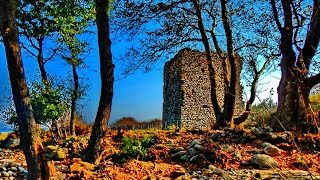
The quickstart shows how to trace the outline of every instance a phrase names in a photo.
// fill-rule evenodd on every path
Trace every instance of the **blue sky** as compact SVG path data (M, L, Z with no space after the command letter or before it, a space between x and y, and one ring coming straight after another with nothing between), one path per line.
M112 110L110 120L109 122L111 123L120 118L126 116L131 116L140 121L150 120L154 118L161 118L162 114L162 106L163 68L163 64L159 63L153 71L146 73L139 71L132 75L120 80L116 80L114 84L114 93ZM89 85L86 91L86 95L80 103L84 105L80 109L86 120L90 122L94 121L95 115L97 110L100 94L99 54L96 39L94 37L90 45L91 45L93 49L86 59L85 62L87 67L78 70L80 77L84 77L87 79L86 84ZM0 99L0 104L4 104L4 96L8 96L11 92L4 49L4 47L1 43L0 48L0 90L1 94ZM57 77L60 79L66 78L71 71L71 66L61 60L58 59L54 61L50 61L46 64L46 68L50 76ZM34 81L36 77L39 77L39 71L35 59L29 56L26 52L22 51L23 57L23 62L28 83ZM116 55L124 50L119 46L111 48L115 57ZM115 71L116 74L121 74L120 69L123 69L119 63L115 62L116 66Z
M162 114L163 90L163 68L164 62L159 62L150 73L144 73L139 71L123 79L114 81L114 93L112 110L109 124L120 118L126 116L130 116L135 118L140 121L150 120L154 118L161 118ZM86 95L83 100L81 100L82 107L79 109L87 121L93 122L94 120L98 105L100 93L99 57L96 37L93 34L90 44L92 50L84 61L87 64L86 68L79 69L80 78L85 76L86 80L85 82L88 87L86 90ZM0 46L0 105L5 104L4 97L9 96L11 91L9 81L5 56L4 47L1 43ZM274 89L273 99L276 101L277 97L276 88L279 82L280 76L278 72L270 74L261 81L262 86L258 88L260 92L255 102L257 103L269 95L270 88ZM65 79L71 72L71 66L61 59L57 58L56 60L50 61L45 65L49 75L57 79ZM29 83L40 77L39 71L36 61L29 55L26 52L22 51L24 67L27 80ZM113 44L112 51L114 57L116 57L124 52L125 44ZM116 79L124 67L114 58L116 66L115 71ZM244 96L244 100L250 97ZM2 125L0 121L0 131Z

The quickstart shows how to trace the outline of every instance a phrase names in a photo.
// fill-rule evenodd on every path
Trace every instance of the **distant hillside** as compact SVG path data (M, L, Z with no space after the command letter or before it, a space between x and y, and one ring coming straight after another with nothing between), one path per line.
M135 118L131 117L124 117L111 124L110 127L112 129L125 129L129 130L134 129L154 129L152 128L161 129L162 127L162 120L158 119L154 119L149 121L141 122L137 121Z

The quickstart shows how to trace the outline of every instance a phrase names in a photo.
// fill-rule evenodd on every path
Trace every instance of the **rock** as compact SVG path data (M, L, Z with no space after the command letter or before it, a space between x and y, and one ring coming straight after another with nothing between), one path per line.
M196 155L192 157L191 157L189 161L192 163L200 162L205 160L205 156L203 154L200 154Z
M14 138L16 139L12 139L8 140L8 141L5 146L7 148L17 148L20 144L20 138Z
M200 144L196 144L192 147L195 149L199 151L202 151L204 149Z
M8 175L9 173L9 176L13 177L11 176L14 176L14 173L11 171L7 171ZM16 175L16 174L15 173L15 175Z
M215 166L211 165L210 166L209 164L208 169L212 171L212 170L216 168Z
M189 145L189 147L192 147L197 144L201 145L200 141L196 140L193 140Z
M269 146L265 147L263 151L266 152L264 153L270 156L277 156L281 155L281 149L280 149L275 146Z
M5 171L8 169L3 165L1 166L0 167L0 172Z
M13 167L17 166L17 163L15 162L9 162L8 167Z
M17 167L11 167L10 170L14 172L18 171Z
M221 176L226 172L222 169L218 168L214 168L212 171L213 173L218 175Z
M270 135L272 139L276 139L278 136L272 133L270 133Z
M251 163L252 164L256 166L259 168L274 168L278 167L278 164L271 156L263 154L257 154L253 156L252 157L250 161Z
M263 144L262 142L262 147L264 147L264 148L269 146L273 146L271 143L265 142Z
M241 166L246 167L250 165L250 162L248 161L244 161L240 163Z
M171 151L173 154L178 153L176 152L184 151L184 148L182 147L174 147L176 148L172 148Z
M188 150L188 154L192 156L193 155L197 154L197 151L193 148L189 148Z
M19 165L17 169L22 173L25 172L28 172L26 169L20 166Z
M191 157L191 156L186 154L180 157L181 162L182 161L189 161Z
M9 173L4 171L5 172L3 172L0 174L4 177L9 177L11 175Z
M184 155L188 153L185 151L180 151L172 155L172 157L173 159L178 158L179 158Z

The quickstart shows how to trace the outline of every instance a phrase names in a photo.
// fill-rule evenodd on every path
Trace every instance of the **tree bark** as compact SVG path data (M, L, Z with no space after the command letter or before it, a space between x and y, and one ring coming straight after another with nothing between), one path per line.
M41 140L39 136L40 132L40 128L36 123L32 111L32 106L31 106L29 94L25 78L20 49L19 45L18 30L15 19L16 7L16 1L12 0L0 0L0 20L1 34L4 42L9 74L12 91L13 98L17 114L18 120L21 143L22 149L24 153L28 167L29 173L27 178L31 180L40 179L49 179L48 165L44 158L43 148Z
M76 69L76 65L74 64L72 64L72 69L74 85L73 93L71 103L71 110L70 127L70 134L73 136L75 136L75 126L76 108L76 103L79 96L79 80L78 75Z
M112 101L113 93L114 71L114 66L112 62L111 45L110 35L109 28L109 17L107 11L109 8L109 0L96 0L96 18L98 33L98 40L100 59L101 88L101 93L99 105L97 114L88 145L84 153L83 159L88 162L97 164L99 163L102 149L101 145L101 141L105 135L108 125L108 121L110 116Z

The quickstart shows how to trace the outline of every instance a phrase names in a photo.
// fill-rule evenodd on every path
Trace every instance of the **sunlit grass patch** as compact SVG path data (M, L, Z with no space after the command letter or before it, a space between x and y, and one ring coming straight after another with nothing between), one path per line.
M0 133L0 141L2 141L6 139L8 137L9 133Z

